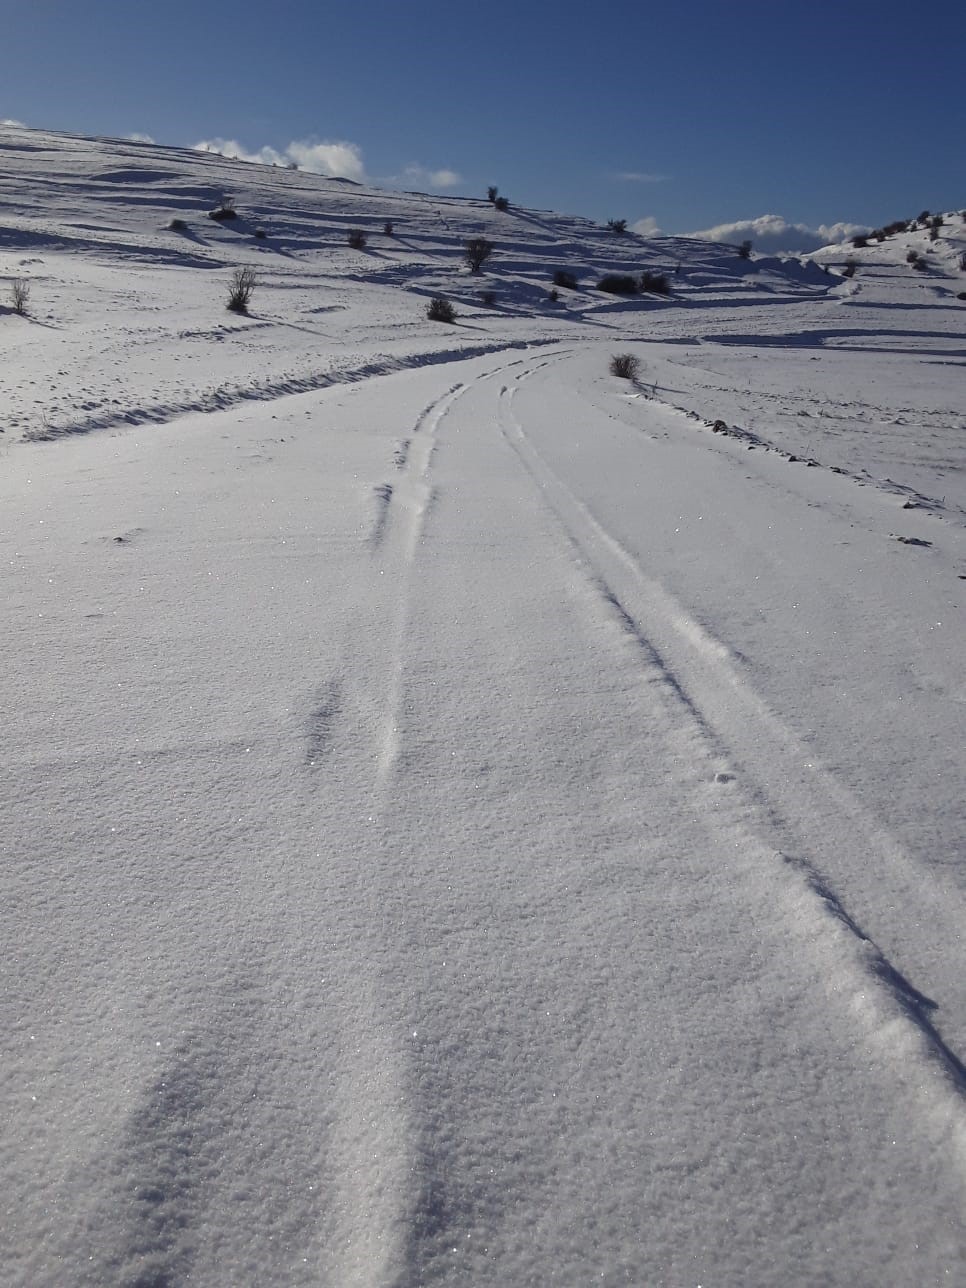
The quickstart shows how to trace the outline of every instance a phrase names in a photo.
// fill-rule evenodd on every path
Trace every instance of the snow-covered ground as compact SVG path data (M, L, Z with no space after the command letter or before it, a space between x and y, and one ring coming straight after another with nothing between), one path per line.
M935 243L919 230L857 252L857 275L842 278L843 248L784 263L684 239L639 240L553 213L368 188L174 149L0 127L0 560L5 571L2 774L0 1281L14 1285L602 1285L953 1284L964 1275L966 993L963 734L966 559L965 223L950 214ZM592 289L605 271L668 271L673 297L621 300ZM259 273L248 318L225 311L228 277L241 265ZM460 263L464 239L483 234L496 248L478 278ZM429 322L425 302L439 292L457 304L456 325ZM616 380L607 364L620 351L640 358L640 382ZM27 317L8 307L14 278L30 285ZM241 217L219 225L205 214L228 194ZM580 280L549 300L555 268Z

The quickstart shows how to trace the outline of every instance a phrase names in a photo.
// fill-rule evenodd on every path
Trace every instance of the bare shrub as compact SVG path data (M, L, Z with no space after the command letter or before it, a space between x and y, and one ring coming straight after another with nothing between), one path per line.
M866 248L868 245L868 239L867 235L858 234L852 237L851 242L852 246L857 249Z
M27 314L27 308L30 292L30 285L25 279L15 279L11 285L11 298L14 311L19 315L23 316Z
M218 222L234 220L238 217L234 202L232 198L226 195L222 199L219 207L209 212L209 218Z
M487 199L492 203L496 202L498 194L498 188L492 185L487 188Z
M548 294L548 298L551 303L557 303L560 297L559 292L556 288L552 288Z
M627 219L609 219L606 226L613 232L617 234L624 234L627 229Z
M430 320L453 323L457 315L454 307L450 301L443 297L438 296L432 298L427 307L427 316Z
M365 233L359 229L353 229L348 232L347 237L348 245L354 249L364 249L367 243L367 238Z
M257 284L257 276L254 269L247 267L235 269L229 284L229 297L226 307L231 311L241 314L247 314L251 297Z
M472 273L478 273L483 263L489 258L493 251L493 245L485 237L475 237L467 240L464 245L464 258Z
M392 221L388 220L384 222L383 229L384 235L392 237L394 230L394 226Z
M640 367L639 359L635 355L628 353L623 353L612 356L609 366L610 373L617 377L634 381L638 378Z
M912 248L907 251L906 258L906 262L915 265L920 257L919 252L915 249Z
M739 259L748 260L751 258L752 246L752 242L749 238L740 243L738 250Z
M553 282L555 286L573 290L576 289L578 284L577 279L573 274L565 270L559 269L553 273Z
M504 196L499 196L495 198L494 203L493 203L496 209L505 212L509 209L509 200Z
M183 232L187 230L187 224L185 220L176 216L170 220L167 226L169 231Z

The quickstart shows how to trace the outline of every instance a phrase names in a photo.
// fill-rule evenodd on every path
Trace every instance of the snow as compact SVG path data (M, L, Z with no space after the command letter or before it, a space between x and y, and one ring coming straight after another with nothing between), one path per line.
M683 239L620 237L579 219L459 199L394 193L191 152L0 126L0 279L30 281L29 316L0 315L0 558L5 569L2 768L2 1281L15 1285L949 1284L962 1278L966 1145L963 742L966 513L961 282L966 225L949 215L937 244L913 231L869 248L849 283L840 246L799 261L739 260L733 248ZM591 289L604 271L671 271L672 300L615 300ZM224 310L232 268L252 264L261 278L247 319ZM483 234L497 247L478 279L459 264L462 239ZM609 356L629 350L642 360L639 386L610 376ZM456 326L428 322L425 302L440 290L457 304ZM238 202L237 227L206 219L225 192ZM575 272L582 285L546 300L556 267ZM905 263L911 244L931 249L927 275ZM352 226L370 234L364 251L345 244Z

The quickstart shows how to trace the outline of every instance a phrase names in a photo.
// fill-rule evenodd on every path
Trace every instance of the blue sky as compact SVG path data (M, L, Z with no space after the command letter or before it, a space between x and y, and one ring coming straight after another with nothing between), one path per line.
M688 232L771 214L814 228L839 223L872 225L930 210L966 206L966 97L962 92L966 5L916 6L889 0L743 0L692 0L688 3L555 0L412 0L408 3L282 0L0 0L0 25L7 54L0 84L0 116L38 127L123 136L137 131L167 145L231 139L251 156L266 147L285 157L291 144L348 144L348 150L304 149L298 154L309 167L337 166L382 183L480 196L489 183L523 204L603 218L620 217L668 232Z

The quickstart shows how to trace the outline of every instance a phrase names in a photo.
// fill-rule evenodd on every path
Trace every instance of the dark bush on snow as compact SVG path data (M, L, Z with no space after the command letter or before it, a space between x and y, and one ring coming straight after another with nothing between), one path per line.
M920 255L918 251L914 249L908 249L906 256L906 263L915 264L920 259Z
M443 297L433 297L427 307L427 317L431 320L452 323L456 317L456 312L452 303Z
M608 229L617 234L624 234L627 229L627 219L609 219L607 222Z
M218 208L209 212L209 218L218 222L233 220L238 217L232 197L224 196Z
M853 258L850 258L846 260L842 273L844 277L850 278L854 276L859 266L858 261Z
M498 188L492 185L487 188L487 199L492 203L496 202L498 194Z
M626 296L636 295L638 291L638 281L633 277L625 275L610 274L599 280L596 288L607 293Z
M187 230L187 224L185 220L181 218L172 218L167 226L170 231L182 232Z
M348 232L347 237L348 245L354 249L364 249L368 241L366 235L362 230L357 229L353 229Z
M640 288L642 292L658 294L664 296L671 296L671 284L666 274L649 272L645 270L641 275Z
M851 240L852 247L857 249L862 248L866 248L868 245L868 237L865 235L856 235Z
M267 238L267 233L265 229L261 227L255 228L254 236L256 239L263 240Z
M386 220L383 226L383 231L386 236L393 236L394 228L393 222Z
M746 260L750 260L752 249L752 240L745 240L738 246L738 252L739 258Z
M625 353L615 355L611 358L609 366L611 374L617 377L630 380L637 380L640 368L639 360L634 354Z
M560 297L557 289L554 288L549 291L548 295L548 299L553 303L557 303Z
M496 209L504 212L509 209L509 200L504 196L499 196L495 198L494 203L493 203Z
M476 237L467 240L464 245L464 258L472 273L478 273L484 261L489 258L494 249L492 243L482 237Z
M11 283L11 300L14 311L21 316L26 316L28 311L28 304L30 293L30 283L24 279L18 278Z
M573 290L577 288L577 278L572 274L565 270L557 269L553 275L553 282L555 286Z
M257 282L257 277L253 268L247 267L235 269L229 284L229 298L226 306L229 310L242 314L247 314L249 303Z

